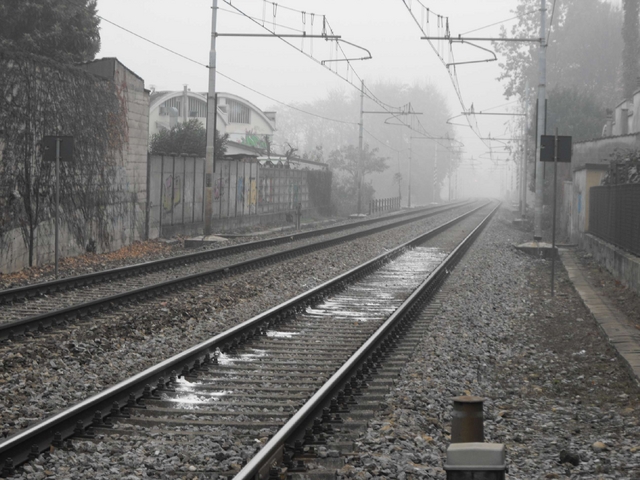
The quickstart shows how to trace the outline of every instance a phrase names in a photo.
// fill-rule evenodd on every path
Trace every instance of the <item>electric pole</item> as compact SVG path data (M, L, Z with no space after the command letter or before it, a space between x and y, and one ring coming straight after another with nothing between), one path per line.
M358 190L357 213L359 216L361 213L361 201L362 179L364 175L364 164L363 138L364 100L364 80L362 80L361 85L360 119L359 128L359 148L358 171Z
M527 210L527 191L528 187L527 176L528 150L528 130L529 96L529 83L527 79L525 90L524 110L523 144L523 155L521 171L521 197L520 214L522 219L524 220Z
M536 163L535 167L536 177L536 191L534 217L534 241L542 241L542 218L544 185L544 181L541 157L541 137L544 133L545 120L546 79L546 0L541 0L540 31L539 68L538 107L537 115L536 154Z
M218 0L212 0L212 13L211 42L209 64L209 71L207 103L206 144L205 173L205 194L204 217L204 234L209 236L212 232L213 200L213 180L215 157L214 159L215 145L215 123L217 112L216 98L215 94L216 66L216 30L217 20Z
M438 191L438 174L437 170L438 166L438 143L439 142L435 141L435 152L434 156L433 177L433 185L432 202L437 203L439 198Z

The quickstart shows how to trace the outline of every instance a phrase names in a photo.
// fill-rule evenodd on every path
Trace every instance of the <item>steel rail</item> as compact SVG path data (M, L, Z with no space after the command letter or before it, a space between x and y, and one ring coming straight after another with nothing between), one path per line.
M375 352L389 335L397 331L400 325L415 318L426 302L430 300L459 261L499 208L500 203L485 218L412 293L402 304L378 329L291 418L262 448L233 479L238 480L263 479L268 478L270 467L281 458L285 444L292 444L292 440L302 438L305 430L316 418L320 418L323 410L329 406L331 401L337 394Z
M177 278L105 297L11 322L0 324L0 341L8 339L15 340L18 335L25 335L34 332L41 333L50 328L54 328L67 322L93 314L112 309L119 305L125 304L138 299L143 300L172 291L204 282L217 280L233 274L241 273L297 256L392 228L398 227L443 212L439 210L438 212L429 212L416 217L412 216L392 223L345 235L332 239L320 241L253 259L243 261L238 263Z
M177 265L183 265L258 249L297 241L303 239L337 232L397 218L415 215L419 218L424 218L420 212L427 210L426 216L430 216L463 206L470 202L459 202L442 207L431 208L398 214L391 217L379 217L358 221L352 223L281 236L269 239L259 240L231 246L180 255L172 257L91 273L18 287L0 290L0 305L17 301L27 298L68 290L84 286L91 285L170 268Z
M342 290L349 284L379 268L408 249L417 246L472 215L490 203L486 203L474 209L354 268L217 335L109 388L15 434L0 442L0 463L5 471L11 471L15 465L23 463L28 459L30 453L41 452L49 449L53 442L59 442L75 434L83 435L94 426L103 427L104 418L119 413L121 408L144 408L144 398L150 398L155 390L164 388L178 372L198 372L209 364L211 355L233 351L239 345L294 315L305 308L319 303L327 296Z

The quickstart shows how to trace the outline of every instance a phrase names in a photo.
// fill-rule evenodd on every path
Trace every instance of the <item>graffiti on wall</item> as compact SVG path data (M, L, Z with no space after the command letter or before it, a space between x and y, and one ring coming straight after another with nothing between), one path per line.
M243 138L241 139L241 143L245 145L261 149L267 149L267 144L265 141L264 137L251 132L247 132Z
M221 199L224 194L224 180L225 179L219 178L215 180L214 185L214 199L217 200Z
M255 206L256 205L257 197L257 186L256 181L255 179L251 179L250 183L249 202L250 207L251 206Z
M173 207L181 203L182 199L182 187L181 176L176 176L168 175L164 182L162 202L163 208L166 212L172 211Z
M236 200L239 204L244 202L244 177L238 177L237 179L236 194Z

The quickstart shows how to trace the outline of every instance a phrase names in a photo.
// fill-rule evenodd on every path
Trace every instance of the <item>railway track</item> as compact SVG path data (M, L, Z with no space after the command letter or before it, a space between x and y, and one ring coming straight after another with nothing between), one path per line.
M151 297L206 281L212 281L289 258L427 218L466 205L456 204L410 215L404 214L386 221L379 218L292 235L199 252L141 264L7 290L0 291L0 340L11 340L34 333L43 332L53 327L134 301ZM247 260L243 254L254 249L266 254ZM356 232L344 235L339 232L356 228ZM286 245L292 242L300 242L300 246L290 248ZM368 227L376 223L383 223L377 226ZM324 236L322 240L312 240Z
M218 474L240 478L265 478L282 473L281 468L294 475L300 471L309 478L308 467L320 465L322 456L335 459L332 452L347 452L354 433L362 426L406 354L399 339L410 330L410 319L416 316L495 212L493 204L466 214L317 287L165 361L0 443L0 460L4 466L3 475L11 474L15 466L30 458L37 462L47 462L40 453L52 447L64 457L71 435L79 445L82 437L98 436L109 452L124 438L150 443L161 452L167 447L158 438L184 447L181 457L190 459L191 465L149 461L148 469L163 478ZM194 443L211 443L207 462L188 452ZM437 239L450 228L457 241ZM274 460L285 467L273 467Z

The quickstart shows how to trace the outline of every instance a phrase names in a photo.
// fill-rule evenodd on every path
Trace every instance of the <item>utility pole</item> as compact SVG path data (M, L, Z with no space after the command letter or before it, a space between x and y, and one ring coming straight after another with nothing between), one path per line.
M407 180L407 191L408 189L407 196L407 208L411 208L411 157L413 153L412 150L411 146L413 142L411 136L409 136L409 177ZM413 128L413 125L410 127Z
M433 177L433 187L432 202L437 203L439 196L437 190L438 184L438 180L437 178L438 174L437 170L438 164L438 143L439 142L435 141L435 154L434 158Z
M206 146L205 171L205 194L204 217L204 234L209 236L212 232L213 200L213 179L215 159L214 157L215 147L215 123L217 112L216 98L215 94L216 68L216 37L218 0L212 0L212 15L211 38L209 65L209 76L207 100Z
M527 191L528 187L527 176L528 150L528 135L529 91L529 83L527 79L525 90L525 96L524 105L525 109L524 114L525 118L523 130L523 155L521 171L521 195L520 216L524 221L527 211Z
M539 61L538 109L537 114L536 157L536 163L535 167L536 177L536 192L534 216L534 241L542 241L542 218L543 202L544 184L543 169L541 159L541 137L544 133L545 121L546 77L546 0L541 0L540 17L540 38Z
M361 213L361 201L362 179L364 175L363 168L364 157L363 144L363 134L364 104L364 80L362 80L361 87L360 117L359 130L359 148L358 171L358 190L357 213L359 216Z

